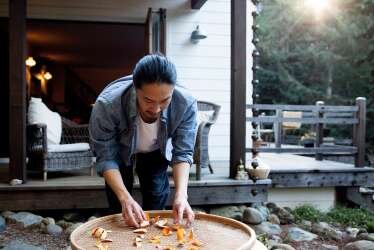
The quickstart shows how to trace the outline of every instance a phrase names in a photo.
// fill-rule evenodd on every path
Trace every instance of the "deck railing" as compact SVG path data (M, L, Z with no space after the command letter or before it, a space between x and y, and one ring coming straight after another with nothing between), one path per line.
M284 153L307 154L315 154L316 160L322 160L324 154L338 154L355 155L355 167L363 167L365 164L365 144L366 122L366 99L362 97L356 98L356 105L352 106L329 106L320 101L313 105L283 105L261 104L247 105L247 109L259 111L275 111L275 115L267 116L247 117L246 121L259 124L273 124L275 144L273 148L266 147L246 148L246 152L269 152ZM282 137L282 123L293 122L304 124L309 124L314 125L316 136L313 148L290 148L282 147L281 139ZM328 146L323 146L323 130L324 124L351 125L353 128L352 146L344 146L338 145ZM302 115L297 118L284 117L283 115L284 111L299 111Z

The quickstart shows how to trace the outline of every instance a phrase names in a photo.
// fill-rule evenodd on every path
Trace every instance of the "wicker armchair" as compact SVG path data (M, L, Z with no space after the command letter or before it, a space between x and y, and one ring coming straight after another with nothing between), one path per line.
M204 114L204 116L200 117L194 152L193 159L196 166L196 180L201 180L201 168L209 167L210 172L213 174L214 172L209 159L208 143L209 133L211 127L216 121L221 107L218 105L210 102L202 101L197 101L198 109L199 114Z
M27 151L29 160L28 163L28 170L35 170L42 171L44 181L47 181L47 172L71 170L75 170L85 168L90 168L90 174L93 175L93 152L89 149L76 151L62 152L49 152L47 144L46 124L37 124L27 125ZM62 117L62 127L61 144L69 144L85 142L85 143L89 143L89 138L88 125L81 125L74 123L74 122Z

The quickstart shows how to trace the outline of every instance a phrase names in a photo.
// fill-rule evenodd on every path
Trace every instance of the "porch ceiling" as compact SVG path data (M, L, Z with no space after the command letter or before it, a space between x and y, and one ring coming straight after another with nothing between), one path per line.
M131 23L144 23L146 18L148 8L152 8L154 9L165 8L169 12L179 11L185 9L191 9L191 0L157 0L108 0L104 1L90 0L83 0L79 1L73 0L27 0L27 14L28 18L46 19L65 20L103 21ZM0 16L8 16L8 1L0 1Z
M72 66L99 67L110 67L127 68L133 66L133 62L142 56L145 50L145 30L144 25L138 24L124 24L102 23L79 22L63 21L29 20L27 23L27 39L31 54L47 58L58 63Z

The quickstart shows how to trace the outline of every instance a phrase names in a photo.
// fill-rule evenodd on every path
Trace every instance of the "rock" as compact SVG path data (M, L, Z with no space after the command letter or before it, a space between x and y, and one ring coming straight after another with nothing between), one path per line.
M245 209L248 207L245 205L240 205L237 207L239 211L243 214Z
M339 247L334 245L323 244L320 246L320 250L339 250Z
M279 226L280 222L280 221L277 215L273 214L270 214L268 218L268 221L273 224L278 224Z
M347 227L345 231L347 232L348 236L352 238L356 238L358 234L359 231L361 231L357 228L355 228Z
M374 233L362 233L358 235L356 239L359 240L364 240L373 241L374 243Z
M74 223L65 221L66 220L59 220L56 224L60 226L64 229L65 229L73 225L74 225Z
M263 222L264 220L263 216L257 209L250 207L249 207L245 209L243 213L243 222L249 224L253 225L257 225Z
M8 219L11 222L16 223L17 226L23 228L27 228L36 226L40 226L41 223L43 218L41 216L35 215L31 213L27 212L19 212L15 214L9 216Z
M352 242L345 245L342 249L343 250L374 250L374 242L365 240L359 240L361 241Z
M69 212L71 213L67 213L63 215L63 218L64 220L69 222L78 221L82 220L82 218L80 214L75 212Z
M293 241L311 241L319 237L317 235L301 229L297 227L292 227L288 229L288 237Z
M313 223L312 226L312 230L310 230L314 233L319 234L325 233L323 232L327 229L330 229L330 225L329 227L328 223L324 222L319 222L317 223Z
M313 223L311 232L318 234L323 234L329 238L331 239L338 240L338 241L342 240L343 234L342 232L331 227L328 223L324 222L321 222L317 223Z
M367 240L372 241L374 242L374 233L369 233L367 239Z
M356 239L359 240L368 240L368 238L369 234L367 233L361 233L357 235Z
M50 217L45 217L47 218L43 218L42 223L42 224L47 225L52 224L56 224L54 219Z
M261 214L263 218L263 222L264 221L268 220L269 214L270 214L268 208L264 206L260 205L255 204L257 205L253 205L250 207L257 209Z
M12 212L13 211L5 211L1 213L1 216L5 219L7 220L9 217L10 216L16 213Z
M89 221L93 220L97 218L96 216L92 216L88 218L88 222ZM196 211L195 210L195 212L196 212Z
M272 246L277 245L282 243L282 240L280 236L276 235L271 235L270 237L269 235L269 239L268 242L270 246Z
M6 224L5 220L1 215L0 218L0 232L4 231L6 228Z
M279 225L268 223L270 222L262 222L261 224L253 226L253 228L258 235L262 234L266 234L268 236L277 235L281 234L282 230Z
M76 228L83 224L84 223L76 223L70 226L71 227L66 228L65 233L66 235L70 235Z
M277 244L271 247L273 248L270 249L274 250L272 249L288 250L294 250L296 249L291 246L292 245L285 244Z
M305 229L303 230L311 231L312 229L312 222L307 220L302 220L300 224L301 228Z
M50 224L46 226L43 231L48 234L55 236L56 236L60 235L63 231L62 227L59 226L55 224Z
M223 207L213 208L210 211L211 215L212 214L221 216L238 220L241 220L242 218L242 214L238 207L236 206L221 206Z
M292 224L295 220L293 215L289 212L283 208L277 208L279 209L275 209L273 213L277 215L280 221L280 224L284 225L285 224Z
M278 209L278 206L274 203L272 202L270 202L266 204L266 206L269 210L271 214L274 210Z
M22 241L18 240L13 240L7 244L2 250L45 250L45 248L44 247L32 245Z
M292 209L289 207L283 207L284 209L290 213L292 213Z

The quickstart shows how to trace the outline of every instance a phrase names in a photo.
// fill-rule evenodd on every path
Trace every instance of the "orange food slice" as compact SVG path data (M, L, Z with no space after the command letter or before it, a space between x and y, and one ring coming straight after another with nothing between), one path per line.
M166 226L166 227L162 229L163 236L168 236L172 234L172 232L171 228Z
M180 243L183 242L184 244L184 240L185 230L183 228L178 228L176 232L178 242Z
M187 249L190 250L200 250L200 248L196 246L191 246Z
M194 238L194 233L192 228L189 234L189 239L191 242Z
M150 221L150 216L148 212L145 212L145 216L147 221Z

